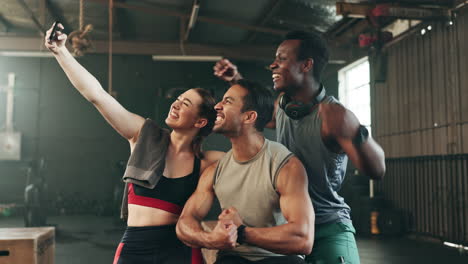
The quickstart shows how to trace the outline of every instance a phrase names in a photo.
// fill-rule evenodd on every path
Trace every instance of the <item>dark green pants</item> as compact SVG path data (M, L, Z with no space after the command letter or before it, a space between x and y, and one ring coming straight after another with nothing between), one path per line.
M306 262L312 264L338 264L342 263L351 264L359 264L360 262L356 242L354 237L355 229L351 223L333 223L329 224L316 225L314 245L312 252L309 256L306 257Z

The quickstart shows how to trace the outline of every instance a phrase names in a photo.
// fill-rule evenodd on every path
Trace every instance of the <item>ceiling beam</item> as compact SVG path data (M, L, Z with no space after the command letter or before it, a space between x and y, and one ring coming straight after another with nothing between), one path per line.
M418 5L428 7L451 7L453 4L454 0L398 0L397 2L404 5Z
M286 34L288 32L285 30L279 30L265 27L253 26L241 23L229 21L218 19L208 17L200 16L198 18L199 22L200 21L209 23L222 25L239 28L247 30L278 35L282 36Z
M453 7L454 10L458 10L459 9L467 6L468 5L468 1L466 0L456 0Z
M349 18L345 17L337 22L329 28L325 34L325 35L327 39L331 39L338 36L347 30L360 20L356 18Z
M284 0L271 0L266 9L260 17L261 19L257 24L257 26L264 26L267 22L271 20L272 16L274 15L281 5ZM245 38L245 42L249 43L253 41L257 35L258 32L249 32L248 36Z
M255 26L237 22L203 16L198 16L197 20L202 22L221 25L238 28L253 31L267 33L277 35L284 35L287 31L283 30L279 30L265 27ZM149 14L169 16L187 19L187 21L190 17L190 14L158 7L150 6L133 5L122 3L115 2L113 7L121 8L138 11ZM104 0L87 0L89 1L103 4L108 5L108 1Z
M333 42L337 45L343 46L348 44L353 41L357 40L359 34L363 33L364 31L372 26L368 21L369 20L359 20L358 22L354 24L341 34L335 37L331 38ZM356 43L358 42L354 43L352 44L358 44Z
M277 46L242 45L230 46L223 46L185 43L184 48L186 55L215 56L221 56L238 60L259 61L271 62L274 56ZM142 55L184 55L181 50L180 43L141 42L133 41L113 41L113 54ZM17 37L0 36L0 51L14 51L18 52L43 51L43 38ZM331 61L348 61L349 53L348 49L331 48ZM89 53L107 54L108 50L108 42L95 40L93 43L95 49Z
M276 47L270 46L230 46L232 47L197 44L187 44L184 45L186 55L195 55L222 56L242 60L253 60L257 61L268 60L272 58ZM183 55L180 47L180 43L136 42L138 41L113 41L113 54L142 55ZM40 51L44 41L40 38L1 37L0 38L0 51ZM93 42L94 49L89 53L107 54L108 50L108 41L99 41L97 40Z
M1 23L4 27L5 28L5 32L9 32L9 31L12 27L13 25L8 21L4 18L2 14L0 14L0 25Z
M336 2L336 14L348 17L365 18L368 14L375 6L375 4L367 3L354 3L340 2Z
M34 13L24 1L25 0L17 0L17 1L28 14L36 26L41 36L43 36L44 35L46 30L45 29L43 25L42 26L38 19Z
M69 23L68 22L62 14L61 10L49 0L45 0L46 4L46 6L51 16L53 17L54 21L60 21L60 22L64 27L66 31L70 31L71 32L73 30Z
M433 19L444 18L448 16L449 12L447 8L443 7L439 7L429 8L423 7L416 5L399 5L397 2L392 4L383 4L379 6L386 6L388 7L381 10L388 14L382 16L387 16L399 18L404 19ZM358 3L336 2L336 11L337 15L341 15L349 17L364 18L368 16L378 5L374 3L366 2L362 3Z

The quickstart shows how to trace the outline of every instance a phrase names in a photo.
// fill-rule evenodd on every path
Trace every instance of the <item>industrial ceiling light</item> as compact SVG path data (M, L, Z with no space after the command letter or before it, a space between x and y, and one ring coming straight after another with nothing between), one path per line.
M446 246L457 248L462 251L463 250L464 250L468 251L468 247L461 244L457 244L445 241L443 244Z
M329 59L328 64L346 64L347 61L345 60L330 60Z
M224 57L220 56L201 56L181 55L153 55L152 58L155 61L189 61L208 62L212 62L221 60Z
M38 58L45 57L53 57L53 54L50 52L31 51L0 51L0 56L11 57L40 57Z

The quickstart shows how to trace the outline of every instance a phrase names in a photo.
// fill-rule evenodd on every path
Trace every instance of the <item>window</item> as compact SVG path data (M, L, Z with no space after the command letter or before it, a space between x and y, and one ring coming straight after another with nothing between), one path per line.
M338 71L339 81L339 99L341 103L355 114L359 120L361 124L365 125L371 133L371 121L370 98L370 75L369 62L367 57L365 57Z

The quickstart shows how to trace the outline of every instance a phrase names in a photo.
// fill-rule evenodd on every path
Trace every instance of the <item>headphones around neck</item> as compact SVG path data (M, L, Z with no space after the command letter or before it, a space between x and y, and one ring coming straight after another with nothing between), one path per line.
M305 103L297 101L293 101L290 96L285 93L279 98L278 105L285 111L286 115L292 119L296 120L300 119L309 114L314 107L315 106L324 100L326 96L326 91L322 84L318 94L310 103Z

